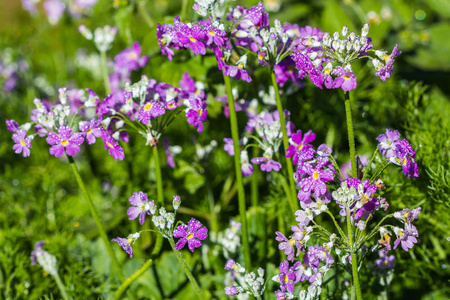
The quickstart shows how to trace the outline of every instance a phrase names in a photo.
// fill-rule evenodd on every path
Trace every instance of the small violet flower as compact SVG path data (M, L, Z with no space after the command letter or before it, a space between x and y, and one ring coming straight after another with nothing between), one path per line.
M83 144L84 138L84 133L76 133L72 134L71 128L67 126L61 126L58 130L59 135L53 132L50 132L46 140L48 144L53 145L50 149L50 154L56 157L61 157L65 151L68 156L72 156L80 151L79 145Z
M32 139L26 135L26 130L22 129L20 129L13 133L12 138L15 144L13 147L13 151L14 150L16 154L18 154L22 153L23 157L27 157L30 156L31 141Z
M187 241L189 250L192 252L197 248L201 246L201 241L207 238L208 229L205 227L198 221L193 218L189 221L188 226L184 225L178 226L173 232L173 236L176 238L181 238L174 246L176 250L182 249Z
M133 252L131 245L140 237L140 233L138 231L137 233L131 234L126 238L122 238L118 237L114 239L110 240L113 242L117 242L130 256L130 258L132 258Z
M128 207L127 213L129 217L129 220L133 220L137 218L139 215L139 221L140 225L143 225L145 221L145 216L147 215L151 215L151 207L155 207L154 201L150 201L149 203L147 195L141 191L139 193L135 192L134 192L132 196L129 197L129 201L133 206L129 208Z

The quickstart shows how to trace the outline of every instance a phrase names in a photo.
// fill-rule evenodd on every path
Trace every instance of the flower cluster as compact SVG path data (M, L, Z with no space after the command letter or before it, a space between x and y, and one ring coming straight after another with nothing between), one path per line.
M172 205L175 213L165 211L167 210L163 207L158 208L153 201L148 201L148 196L141 191L139 192L134 192L132 196L129 197L129 201L132 205L127 212L130 221L139 217L140 226L144 224L146 215L152 215L152 221L158 231L163 237L168 239L173 242L173 238L180 238L174 246L176 250L182 249L187 242L189 249L193 252L195 248L201 247L201 241L207 238L208 229L205 227L198 221L193 218L190 220L187 226L183 224L174 229L176 213L180 207L181 201L180 196L176 195L173 198ZM117 242L132 258L133 252L131 245L140 237L141 232L148 230L144 230L131 234L126 238L117 237L111 240L113 242Z
M371 57L369 53L372 49L371 38L367 36L369 32L369 24L364 24L360 37L353 32L349 32L348 27L344 26L341 32L329 33L323 33L322 39L317 39L305 48L303 44L295 49L291 56L295 63L300 78L307 76L317 87L322 88L323 84L327 89L340 88L345 91L349 91L356 88L357 80L351 65L354 61L363 58L370 58L376 70L376 74L384 81L392 75L395 57L401 53L396 45L390 55L384 50L378 50L374 51L376 57ZM385 62L385 63L380 62L379 58Z
M225 269L231 271L231 277L230 279L231 285L225 287L225 294L232 296L239 294L248 294L252 295L256 297L260 297L263 293L265 289L264 275L265 273L264 269L259 268L256 276L255 272L247 272L245 268L238 263L233 260L234 259L229 259L225 265Z
M411 146L408 140L404 139L400 141L400 133L396 130L387 129L385 133L381 134L377 137L378 143L379 141L378 147L382 155L392 163L396 164L402 167L402 170L405 176L411 177L418 177L419 175L417 164L415 160L415 150Z
M8 92L14 90L17 86L20 80L27 71L28 71L29 67L28 63L22 59L15 59L11 48L6 48L0 52L0 91L6 91Z
M57 265L57 261L55 256L49 253L43 249L43 247L45 243L44 241L37 241L34 247L34 251L31 254L31 261L32 265L36 265L37 264L41 265L44 270L44 271L53 276L57 276L58 274L57 268L58 269Z

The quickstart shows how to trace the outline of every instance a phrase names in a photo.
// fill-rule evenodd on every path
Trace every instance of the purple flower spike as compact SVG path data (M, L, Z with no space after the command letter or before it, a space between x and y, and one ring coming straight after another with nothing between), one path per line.
M193 218L189 222L187 228L184 224L179 226L174 230L173 235L176 238L182 238L173 246L178 250L182 249L186 243L188 243L188 247L191 252L194 252L195 248L201 247L201 241L207 238L208 229L205 227L198 221Z
M128 207L127 213L129 217L129 220L133 220L137 218L139 215L139 221L140 225L143 225L145 221L145 216L147 215L151 215L150 208L152 206L154 206L154 201L148 201L147 194L146 194L141 191L139 193L135 192L134 192L132 196L129 197L129 201L133 206L129 208Z
M27 157L30 156L31 140L31 138L26 135L26 130L22 129L15 132L12 136L12 138L15 144L13 147L13 151L14 150L16 154L18 154L22 153L23 157Z
M80 151L79 145L83 144L84 138L84 134L80 133L76 133L72 134L71 128L67 126L61 126L58 130L59 135L53 132L50 132L46 140L48 144L53 145L50 149L50 154L56 157L61 157L64 153L64 149L68 156L72 156Z
M96 142L96 138L100 138L102 134L100 129L101 123L99 120L93 119L89 122L90 121L84 121L80 122L79 127L80 131L85 132L86 136L86 140L89 145L93 144Z

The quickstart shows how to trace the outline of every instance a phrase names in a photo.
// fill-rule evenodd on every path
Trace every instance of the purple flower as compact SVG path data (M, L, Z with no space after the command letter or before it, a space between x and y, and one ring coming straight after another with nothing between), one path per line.
M53 132L50 132L46 140L48 144L53 145L50 149L50 154L56 157L61 157L64 153L64 149L68 156L72 156L80 151L79 145L83 144L84 138L84 134L80 133L76 133L72 134L71 128L67 126L61 126L58 130L59 135Z
M234 148L233 139L229 138L224 138L223 140L225 144L224 146L224 150L231 156L234 156Z
M417 207L417 208L411 210L408 208L406 208L400 211L394 213L394 217L399 220L405 223L410 224L415 220L417 219L421 211L421 207Z
M173 236L176 238L182 238L173 246L178 250L182 249L187 241L189 250L193 252L195 248L201 247L201 241L207 238L208 229L205 227L198 221L193 218L189 222L187 227L183 225L178 226L173 232Z
M223 74L230 77L233 77L238 80L242 80L247 82L251 82L252 80L248 73L244 68L243 66L233 66L225 64L223 67Z
M130 256L131 259L133 255L133 251L131 245L139 238L140 234L138 233L133 233L135 234L131 234L126 238L122 238L118 237L111 240L113 242L117 242Z
M252 158L251 161L254 164L260 164L260 167L262 171L271 172L272 170L277 171L279 171L282 167L282 165L278 162L269 157L255 157L257 158Z
M150 201L149 203L147 195L141 191L139 192L140 193L134 192L132 196L129 197L129 201L133 206L129 208L128 207L127 213L129 217L129 220L133 220L137 218L139 215L139 221L140 225L143 225L145 221L145 216L147 215L151 215L150 208L151 210L151 206L154 206L154 201Z
M13 133L12 138L15 144L13 147L13 151L14 150L16 154L18 154L22 153L23 157L27 157L30 156L31 141L32 139L26 135L26 130L22 129L18 129L17 132Z
M297 164L300 155L307 150L307 149L312 147L312 145L308 144L315 140L315 133L313 133L310 129L302 138L302 134L301 130L298 130L297 133L293 133L291 136L290 144L286 150L286 157L292 157L293 155L293 164Z
M400 243L403 249L403 250L408 251L412 248L417 241L416 237L418 237L418 232L415 226L412 226L414 225L406 223L404 229L398 228L399 227L394 227L394 232L396 233L397 237L397 238L394 243L394 249L396 249Z
M293 268L289 268L289 263L286 259L286 261L282 262L279 267L280 271L279 277L280 283L280 287L282 291L286 291L286 290L290 293L294 293L294 282L296 278Z
M164 106L157 102L153 100L151 100L143 105L139 113L139 115L138 120L144 124L147 126L151 119L164 114L165 112Z
M293 261L295 256L299 255L300 251L304 250L303 245L300 243L303 239L305 235L301 228L294 226L293 225L291 229L294 231L294 234L288 239L280 232L277 231L276 234L277 235L276 240L280 242L279 247L278 245L279 250L284 251L284 253L287 257L288 262L289 261ZM297 249L297 253L296 255L296 251Z
M228 295L233 296L237 294L238 292L237 287L233 286L228 286L226 287L225 288L225 294Z
M323 160L318 162L314 169L311 164L305 163L303 168L305 173L310 176L302 179L300 182L301 189L298 194L298 199L305 202L309 200L311 195L312 190L315 198L319 198L327 192L327 188L325 183L334 179L334 172L329 169L321 170L328 162L327 160Z
M398 50L398 45L396 44L390 56L386 54L382 57L385 62L385 63L384 67L381 63L378 65L374 65L377 69L376 76L379 76L382 81L386 81L387 78L390 78L393 72L393 66L395 59L395 57L401 54L403 52Z
M101 124L100 120L93 119L90 121L81 121L79 124L79 128L81 132L85 132L86 136L86 140L88 144L93 144L96 142L96 138L101 137L102 133L100 128Z
M125 155L124 156L124 151L122 147L117 143L115 139L111 136L102 128L102 138L104 145L105 149L108 150L109 154L117 161L118 160L123 160Z
M14 133L18 131L19 129L19 125L15 120L11 119L10 120L6 120L6 122L7 130L8 130Z
M345 72L344 73L343 68L339 66L334 70L341 68L342 70L342 75L339 75L334 81L334 88L337 88L341 87L344 91L349 91L356 88L357 84L356 77L352 72Z
M148 60L147 56L140 57L142 49L140 45L137 41L133 43L132 48L128 48L119 53L114 59L114 65L115 73L126 75L123 77L128 77L131 71L137 70L144 67Z
M233 259L228 259L226 263L225 268L227 270L233 270L238 268L238 267Z
M396 146L397 142L400 137L400 133L396 130L387 129L385 133L380 134L376 139L377 139L379 143L378 146L381 154L387 158L394 157L395 155Z
M187 24L180 22L180 18L177 16L174 21L175 27L179 27L179 31L176 34L178 41L182 46L190 48L194 54L198 55L199 54L206 55L206 48L203 39L205 39L205 30L198 25L197 24L193 24L191 29Z
M55 25L63 15L65 7L64 3L58 0L48 0L44 2L43 6L49 20L50 24Z
M162 25L158 23L156 33L157 33L158 43L161 50L161 53L168 56L168 60L171 61L174 54L174 51L169 47L174 46L171 43L174 37L174 26L173 26L169 24L162 24ZM176 50L177 49L181 48L178 46L176 46Z
M43 247L45 243L45 242L41 240L41 241L36 242L36 243L34 246L34 250L31 254L31 262L33 266L37 264L37 257L41 255L44 250L43 251Z
M169 144L169 140L166 136L163 140L163 145L165 152L167 160L167 165L172 168L176 167L175 166L174 156L172 152L170 151Z
M415 177L419 177L418 167L416 162L414 158L415 158L415 152L407 140L399 140L396 145L396 157L402 168L404 175L410 177L410 178Z
M197 132L202 132L203 130L203 122L205 122L207 118L207 106L206 101L203 100L199 98L196 99L192 98L189 101L191 108L186 112L187 122L197 128Z
M394 255L392 255L388 256L388 251L386 250L380 250L379 253L380 258L375 261L375 264L378 268L383 269L392 269L394 266L394 262L395 258Z

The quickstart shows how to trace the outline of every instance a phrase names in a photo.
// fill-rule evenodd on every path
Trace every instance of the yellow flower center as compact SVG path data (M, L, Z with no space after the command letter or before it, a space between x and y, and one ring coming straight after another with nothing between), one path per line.
M328 69L324 71L325 74L329 74L332 72Z
M208 31L209 34L215 36L215 32L212 30Z
M295 245L295 239L290 239L289 242L290 245L293 246Z
M398 234L400 238L404 233L403 231L399 231L399 234Z
M343 78L347 80L351 78L351 76L349 75L344 75Z
M128 238L127 241L128 244L131 244L133 240L131 239L133 238Z
M390 55L384 55L383 58L386 62L387 61L390 59Z
M110 146L108 147L113 148L113 145L108 142L106 142L107 146Z
M162 45L166 45L167 44L167 40L163 39L160 40L160 41Z
M405 158L403 158L402 163L402 165L406 165L407 163L407 159Z
M320 175L319 176L319 172L315 171L313 174L313 177L316 181L318 179Z
M67 146L69 144L68 140L62 140L61 143L62 145Z
M25 146L26 145L24 141L25 140L20 140L20 144L23 146Z
M361 200L363 204L366 204L369 200L370 199L366 196L368 195L363 195L362 199Z
M152 108L152 103L148 103L144 106L144 110L148 111L149 110Z
M239 268L237 264L234 264L233 269L236 270Z
M283 282L286 283L287 283L288 279L289 278L285 275L283 279Z
M238 68L242 69L243 67L244 69L244 65L241 63L239 63L238 66Z
M388 265L388 261L384 261L383 263L384 265Z
M92 129L89 129L85 132L88 134L90 134L92 131Z
M131 59L136 59L137 57L136 53L135 52L131 52L128 54L128 58Z
M199 108L198 113L199 118L202 114L203 110L201 109L200 110Z
M301 144L298 146L298 150L302 150L303 146L303 144Z
M194 43L196 42L196 39L192 37L189 37L190 41Z
M188 234L186 238L189 239L193 238L194 235L191 233L189 234Z
M263 60L264 58L262 54L258 54L258 58L259 60Z

